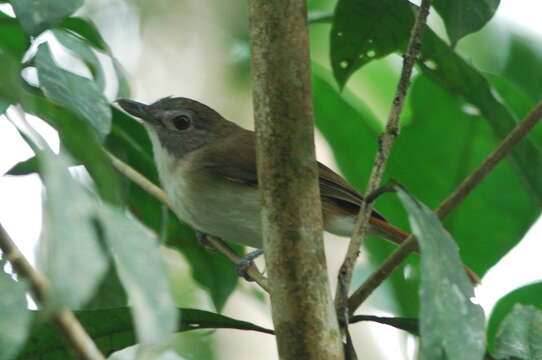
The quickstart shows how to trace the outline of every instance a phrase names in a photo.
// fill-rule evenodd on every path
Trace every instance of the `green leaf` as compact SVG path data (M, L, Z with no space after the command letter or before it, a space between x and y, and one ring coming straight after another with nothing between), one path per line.
M464 97L466 101L475 106L486 119L491 126L496 137L501 140L514 128L517 122L513 115L495 96L487 81L478 71L449 49L447 45L432 32L426 32L422 48L422 52L426 65L422 67L424 73L447 89ZM542 207L542 183L539 179L539 175L542 171L542 152L539 146L528 137L513 148L511 156L517 173L521 175L525 187L530 193L532 198L538 205Z
M82 59L91 71L97 87L100 92L103 92L105 85L105 75L100 62L95 54L85 41L66 31L59 29L54 29L53 33L59 42L65 47L75 53L78 57Z
M527 36L523 33L516 33L512 32L510 36L509 45L507 49L508 56L503 71L503 76L513 82L530 96L535 99L540 99L542 96L542 73L540 69L542 65L542 45L537 37L531 36Z
M330 46L331 64L335 77L341 88L345 85L349 77L358 69L372 60L383 57L406 47L414 20L414 14L408 1L386 0L339 0L336 7L334 19L330 35Z
M19 162L10 169L8 171L6 174L11 175L26 175L39 172L39 160L38 158L34 156L24 161Z
M410 223L421 250L421 267L422 271L420 293L421 308L420 317L421 348L420 353L420 359L478 360L484 358L485 350L485 331L484 316L482 308L471 301L474 296L474 291L472 285L465 272L456 245L450 235L444 228L436 215L430 209L397 185L398 196L409 214Z
M42 168L42 178L45 185L46 195L43 207L43 227L38 249L37 263L39 268L47 277L51 283L52 305L56 307L65 306L71 308L78 308L92 296L107 268L107 261L98 241L95 225L95 203L85 188L79 183L73 179L68 170L69 162L63 157L54 155L49 151L38 154Z
M194 231L186 225L181 223L171 214L166 245L175 249L182 253L191 266L193 278L209 293L217 311L222 311L224 305L227 300L237 285L239 278L235 270L235 266L221 254L210 251L203 246L196 238ZM239 254L242 247L238 245L230 244Z
M17 59L20 60L29 47L29 42L18 21L0 12L0 49L10 54Z
M119 210L104 206L99 209L99 220L103 230L105 239L111 251L120 279L133 306L133 315L139 340L143 343L156 343L167 337L174 328L176 321L176 312L164 266L156 239L148 230L135 220L124 215Z
M79 35L88 41L89 41L92 46L106 53L109 53L109 48L107 44L94 24L89 18L81 17L68 17L61 22L59 26L63 28L67 29Z
M0 116L4 115L5 112L9 107L11 105L9 101L6 101L8 100L4 98L0 98Z
M135 344L136 342L133 325L131 321L129 307L102 310L82 311L75 312L76 317L94 340L102 352L108 355L113 352ZM272 335L273 331L253 324L203 310L180 308L181 317L176 326L176 331L186 331L202 329L216 329L220 328L256 331ZM74 358L66 347L62 339L56 336L56 330L51 325L38 323L34 328L29 341L18 359L20 360L42 358L50 360L64 360ZM39 319L39 312L34 316Z
M25 92L21 94L17 101L21 103L25 111L41 118L47 122L59 132L61 143L79 163L84 164L96 184L97 191L103 198L113 204L120 204L120 191L118 181L118 176L104 152L94 132L87 123L65 108L55 105L49 100L41 96L35 96ZM80 140L85 138L85 142Z
M7 360L14 358L18 351L24 344L28 335L31 318L31 313L27 308L26 293L28 289L26 282L22 280L16 281L9 275L3 271L5 263L0 261L0 295L0 317L3 321L0 321L0 359Z
M533 306L516 304L511 313L506 316L500 328L495 341L495 346L494 357L497 359L506 359L537 360L542 359L542 311Z
M122 66L113 55L110 48L104 40L93 22L89 18L75 17L71 17L64 20L60 25L61 26L77 34L88 41L93 47L102 51L111 57L112 62L117 78L118 87L116 97L119 98L130 98L130 88L126 73Z
M417 318L395 317L384 317L364 315L353 315L350 320L350 324L358 322L369 321L387 325L394 327L398 329L406 331L413 335L419 335L419 321Z
M118 276L116 267L114 262L110 261L110 265L108 271L91 299L87 302L83 308L83 310L91 310L108 309L122 307L128 305L128 299L126 293Z
M39 45L35 60L38 71L38 75L41 86L47 96L59 104L68 108L83 118L95 129L99 139L103 140L110 131L111 127L111 111L108 103L106 99L97 88L95 84L90 80L59 68L55 63L51 55L48 44L44 43Z
M59 23L64 18L70 15L83 5L83 0L49 0L45 1L39 0L10 0L16 16L19 20L26 33L31 36L35 36L43 31L52 27Z
M384 1L368 0L342 0L337 6L331 37L331 57L335 78L342 87L352 72L376 57L403 50L405 40L398 34L407 34L411 31L412 16L409 2L405 0ZM478 71L459 56L430 29L425 30L421 50L423 61L421 67L423 72L449 91L460 95L484 116L492 127L496 137L502 140L513 128L517 122L513 115L495 96L487 81ZM539 179L539 175L542 171L542 152L539 145L527 138L516 146L512 152L515 169L522 177L525 187L537 203L542 207L542 183ZM396 34L392 39L375 37L372 35L377 24L387 24L388 28L380 32L387 34ZM372 57L366 56L368 50L373 50L376 55ZM364 32L359 30L359 26L370 28ZM349 66L340 67L344 60Z
M493 309L489 318L488 329L488 342L490 349L494 349L495 337L498 329L502 327L503 321L508 314L512 312L512 310L516 304L528 305L532 305L542 311L542 300L540 294L542 294L542 282L530 284L519 288L509 293L500 299L499 300Z
M452 1L444 0L434 0L433 5L443 20L449 37L453 47L463 37L479 30L493 17L499 5L500 0L478 0L474 1L466 0L456 0Z

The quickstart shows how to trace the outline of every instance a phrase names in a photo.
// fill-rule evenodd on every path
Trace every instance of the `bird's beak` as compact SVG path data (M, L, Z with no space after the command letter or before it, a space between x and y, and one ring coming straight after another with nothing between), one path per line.
M149 121L148 117L148 105L131 100L125 99L119 99L115 101L123 110L132 115L145 121Z

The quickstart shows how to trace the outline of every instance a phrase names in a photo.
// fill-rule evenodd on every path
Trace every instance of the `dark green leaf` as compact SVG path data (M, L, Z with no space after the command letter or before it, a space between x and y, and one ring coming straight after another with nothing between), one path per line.
M517 121L512 114L495 96L487 81L478 71L449 49L447 45L432 32L426 32L422 48L422 52L426 65L422 67L424 73L447 89L464 97L467 102L475 106L488 121L498 139L504 138L516 125ZM527 138L517 145L512 152L512 157L517 173L521 175L525 187L530 193L533 199L538 205L542 205L542 183L538 177L542 172L542 152L539 145L534 143L531 139Z
M39 155L41 167L42 178L45 185L46 193L43 212L43 228L38 250L37 262L39 268L47 277L51 283L52 305L73 308L79 307L92 296L107 268L107 261L98 241L94 222L96 214L95 207L95 201L90 196L87 190L71 176L68 170L69 162L62 157L56 156L49 152L45 151Z
M498 329L502 327L502 323L506 316L512 312L513 307L517 304L528 305L532 305L542 311L542 300L541 296L542 292L542 282L538 282L521 287L509 293L500 299L499 300L493 309L489 318L488 331L488 342L490 349L494 349L495 337Z
M17 20L0 13L0 49L10 54L17 59L20 60L29 47L29 42L27 37L26 37Z
M542 359L542 311L533 306L516 304L511 313L509 313L503 321L496 338L494 356L497 359L508 359L537 360Z
M384 317L364 315L354 315L350 320L351 324L356 322L369 321L387 325L394 327L398 329L406 331L414 335L419 335L419 320L416 318L394 317Z
M66 31L59 29L54 29L53 33L59 42L65 47L74 53L85 62L92 74L99 92L103 92L105 85L105 75L100 62L97 56L87 44L85 41Z
M139 341L143 343L156 343L165 338L174 328L176 321L176 314L166 273L157 242L153 235L138 222L122 214L119 210L104 206L99 209L99 220L103 228L104 236L113 256L119 277L133 306L133 315L136 326Z
M0 334L0 359L7 360L14 358L18 351L25 343L29 330L31 318L31 312L27 309L26 292L29 290L27 285L23 280L16 281L3 270L5 263L0 261L0 299Z
M186 225L181 223L171 214L168 229L167 245L177 250L183 254L188 262L190 263L194 279L209 293L217 311L221 311L225 303L237 285L239 278L235 271L235 266L221 254L210 251L203 246L196 238L194 231ZM233 245L239 254L241 248L239 245Z
M39 172L39 160L38 158L34 156L24 161L18 163L11 168L6 174L11 175L26 175L34 173Z
M334 19L330 35L330 45L331 63L335 77L342 88L352 73L372 60L385 56L404 48L408 42L410 31L414 22L414 14L408 1L388 0L339 0L336 7Z
M84 38L91 43L92 46L106 53L109 53L109 48L107 44L94 24L90 19L82 17L68 17L61 22L59 26L67 29L79 35Z
M463 37L479 30L493 17L499 5L500 0L478 0L474 1L468 0L456 0L452 1L444 0L434 0L433 5L443 20L447 30L448 35L451 41L453 46Z
M77 10L83 4L83 0L49 0L45 1L39 0L11 0L14 11L23 28L28 35L35 36L43 31L52 27L59 23L62 19L68 16Z
M40 84L47 96L59 104L68 108L86 120L96 131L99 138L103 140L110 131L111 127L111 111L108 103L106 99L96 87L96 85L90 80L59 68L51 57L51 53L47 44L43 43L38 47L38 51L35 58Z
M428 208L400 187L396 187L400 199L409 214L409 218L413 232L417 239L421 250L421 267L422 273L420 291L421 310L420 315L420 326L421 340L420 359L478 360L483 358L485 351L485 331L484 316L482 308L471 301L474 296L474 291L472 285L465 272L456 245L450 235L444 228L436 215Z
M514 83L534 99L538 99L542 98L542 73L540 70L542 66L542 45L538 38L528 37L523 34L512 33L509 42L508 55L503 72L503 76Z
M10 103L7 99L3 98L0 98L0 116L4 115L5 112L11 104Z
M85 311L76 311L75 315L97 344L102 352L109 355L113 352L135 344L134 328L130 316L130 310L126 307L112 309ZM49 324L37 323L32 332L31 338L18 360L28 360L40 358L45 358L49 360L65 360L74 358L66 348L63 341L56 334L56 330ZM177 309L181 312L180 319L177 324L177 331L185 331L201 329L214 329L223 328L255 331L272 334L272 331L253 324L210 312L194 309ZM39 319L39 313L34 316Z

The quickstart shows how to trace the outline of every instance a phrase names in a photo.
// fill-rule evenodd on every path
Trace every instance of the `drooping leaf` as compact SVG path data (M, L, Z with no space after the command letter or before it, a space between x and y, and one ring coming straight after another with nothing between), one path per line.
M475 1L463 0L456 0L452 1L442 0L434 0L433 5L443 20L449 37L453 47L463 37L479 30L493 17L499 5L500 0L479 0Z
M117 209L103 206L99 210L99 220L103 230L105 240L110 249L121 281L133 307L133 313L138 339L142 343L156 343L164 339L173 331L176 321L176 313L168 281L157 242L152 233L138 222L124 215Z
M499 328L502 328L505 317L512 313L513 308L516 304L531 305L535 307L540 311L542 311L542 299L540 295L542 292L542 282L530 284L519 288L502 297L497 303L493 309L489 318L488 329L488 343L490 349L494 349L495 337Z
M70 308L78 308L91 297L107 269L107 261L98 241L95 225L95 202L82 185L72 178L68 170L69 162L63 157L45 151L39 155L42 173L41 174L46 190L43 214L43 229L39 244L37 261L38 267L47 277L51 284L52 306L66 306Z
M59 42L65 47L74 53L85 62L92 74L97 87L100 92L103 92L105 85L105 75L100 62L96 55L85 41L66 31L59 29L54 29L53 33Z
M83 4L83 0L49 0L45 1L37 0L10 0L16 16L19 20L26 33L31 36L35 36L43 31L52 27L59 23L62 19L68 16L77 10Z
M77 34L88 41L92 46L110 56L116 74L118 87L117 91L116 98L130 98L130 88L125 70L119 62L113 55L111 50L102 37L95 25L90 19L82 17L71 17L66 19L59 25L62 27L71 31L72 32Z
M542 311L533 306L516 304L512 310L503 321L495 340L495 347L493 356L499 360L515 359L528 360L537 360L542 358Z
M83 17L68 17L63 20L59 25L61 27L69 30L79 35L89 41L92 46L104 52L109 52L109 48L107 44L94 24L90 19Z
M26 294L28 287L24 280L15 281L11 276L4 272L4 261L0 261L0 299L0 334L0 359L8 360L13 359L19 350L24 344L28 335L31 318L31 314L27 307Z
M130 315L130 308L125 307L102 310L87 310L75 312L76 317L87 330L102 352L109 355L113 352L135 344L136 340L134 327ZM272 334L271 330L256 325L249 322L238 320L218 314L201 310L181 308L177 310L181 313L174 331L185 331L203 329L216 329L223 328L255 331ZM37 323L33 330L29 341L18 359L23 360L35 359L41 357L50 360L64 360L73 358L62 340L57 336L53 327L48 324ZM34 316L39 319L39 313Z
M406 47L414 20L414 13L408 1L386 0L339 0L336 7L330 37L330 45L331 63L335 77L342 88L353 72L374 59L383 57Z
M110 131L111 127L111 112L110 107L106 99L97 88L94 82L88 79L59 68L55 63L52 57L48 44L44 43L39 45L35 60L38 71L38 77L42 88L47 96L57 103L68 108L83 118L95 129L99 139L103 140Z
M408 213L411 226L421 249L421 265L422 271L420 291L421 310L420 315L420 328L421 338L420 359L475 360L483 359L485 352L485 331L484 316L482 308L471 301L474 296L474 290L464 270L457 247L449 233L445 230L437 216L430 209L400 187L396 187L400 199Z

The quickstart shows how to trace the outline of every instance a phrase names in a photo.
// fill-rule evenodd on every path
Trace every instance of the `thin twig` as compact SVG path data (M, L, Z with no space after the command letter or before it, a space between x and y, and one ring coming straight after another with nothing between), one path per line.
M468 176L439 206L435 212L441 219L445 217L458 206L475 187L479 185L482 181L511 150L518 143L522 140L535 125L539 122L542 117L542 101L540 101L526 117L522 122L518 124L486 159L483 163ZM415 238L411 234L380 266L352 295L348 301L349 314L351 315L367 298L406 258L417 246Z
M369 182L365 194L371 194L379 188L392 146L399 132L399 118L410 83L411 74L420 50L422 35L432 0L422 0L411 34L407 48L404 56L402 70L385 130L379 137L379 148L373 166ZM335 305L340 323L346 327L348 314L347 306L348 292L350 285L354 266L359 254L359 250L368 229L368 222L374 203L364 201L362 205L356 222L356 226L344 260L339 272L335 301Z
M105 150L107 154L110 158L114 167L122 174L139 186L148 193L173 211L172 204L164 191L141 174L136 170L121 160L111 153ZM210 236L208 238L210 244L219 252L228 258L232 263L237 264L241 259L227 244L220 239ZM251 265L246 270L248 275L266 291L268 292L267 280L257 268L255 265Z
M30 283L32 296L36 303L43 306L47 300L49 292L49 285L47 280L41 273L34 269L18 248L0 223L0 247L5 257L11 264L16 274L25 279ZM79 358L85 360L105 360L105 358L86 331L70 310L64 308L53 311L52 320L61 333L73 350L77 353Z

